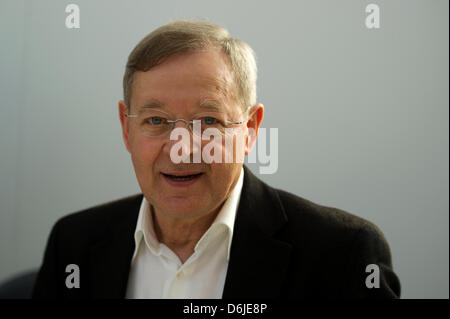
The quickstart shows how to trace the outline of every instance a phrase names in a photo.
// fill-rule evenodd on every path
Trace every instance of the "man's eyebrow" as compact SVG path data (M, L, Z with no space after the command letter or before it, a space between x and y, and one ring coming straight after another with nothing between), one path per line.
M203 109L207 109L217 111L223 111L221 104L221 103L213 99L204 99L199 102L198 106Z
M146 109L163 108L165 108L166 104L156 99L152 99L140 108L139 111Z
M214 99L206 98L208 99L203 99L198 103L198 107L202 109L205 109L219 112L224 110L223 109L222 104L218 101ZM155 108L164 109L166 106L166 104L156 99L152 99L137 110L139 111L137 112L141 112L147 109L157 109Z

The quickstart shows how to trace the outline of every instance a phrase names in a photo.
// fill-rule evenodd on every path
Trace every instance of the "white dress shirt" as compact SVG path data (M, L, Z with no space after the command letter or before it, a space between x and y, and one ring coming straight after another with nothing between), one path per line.
M167 298L195 298L199 299L212 298L218 299L222 297L228 265L235 218L243 183L243 168L237 183L212 224L196 244L193 254L182 264L177 255L164 244L159 242L154 231L152 214L150 205L144 197L141 205L135 232L135 251L132 259L126 294L126 298L140 299Z

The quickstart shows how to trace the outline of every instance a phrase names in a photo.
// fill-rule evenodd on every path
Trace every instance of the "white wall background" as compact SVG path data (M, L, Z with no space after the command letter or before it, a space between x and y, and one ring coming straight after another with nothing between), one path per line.
M269 183L324 205L337 207L371 220L382 229L391 246L394 268L401 280L403 298L449 298L449 206L448 5L448 1L358 1L164 1L0 0L0 280L27 269L39 266L50 228L59 217L78 210L139 191L129 156L122 143L116 105L122 94L121 82L127 56L137 42L156 27L179 18L206 18L229 29L232 35L248 42L256 50L259 66L258 95L266 110L263 127L279 127L279 168L277 174L260 176ZM364 26L365 6L371 2L379 5L381 10L381 29L369 30ZM65 5L77 3L81 10L81 28L69 30L65 26ZM253 171L258 174L258 166L251 165Z

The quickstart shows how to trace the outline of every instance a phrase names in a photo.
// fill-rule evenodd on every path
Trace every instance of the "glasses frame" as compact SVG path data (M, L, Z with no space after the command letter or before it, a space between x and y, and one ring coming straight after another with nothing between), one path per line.
M199 121L197 120L188 120L181 118L180 118L172 120L168 119L166 121L170 126L168 130L158 135L147 135L153 137L157 137L162 136L170 132L175 128L175 124L179 121L183 121L188 127L192 134L195 134L193 129L194 121ZM241 125L248 122L248 118L247 120L241 121L225 121L226 126L227 125ZM123 113L124 116L128 118L137 118L139 114L131 114ZM158 110L158 112L164 113L168 116L170 115L166 113ZM250 107L247 107L245 112L249 111Z

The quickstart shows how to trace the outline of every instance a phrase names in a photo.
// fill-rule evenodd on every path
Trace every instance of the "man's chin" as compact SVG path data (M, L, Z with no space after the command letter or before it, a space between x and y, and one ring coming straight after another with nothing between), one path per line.
M201 211L203 211L206 206L202 205L198 198L171 196L173 197L169 197L162 203L159 206L164 213L164 215L170 215L170 216L183 218L184 217L193 217L197 215L201 215Z
M161 213L166 217L169 217L174 219L178 219L182 220L182 219L186 220L196 218L203 216L199 211L200 210L182 210L170 208Z

